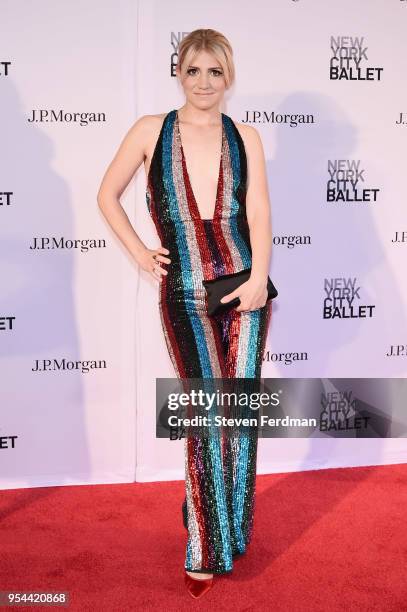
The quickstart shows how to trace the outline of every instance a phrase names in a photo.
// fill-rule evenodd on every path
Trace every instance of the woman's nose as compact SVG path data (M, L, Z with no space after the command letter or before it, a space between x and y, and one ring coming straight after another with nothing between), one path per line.
M205 89L207 88L209 84L208 77L206 74L202 73L201 72L198 83L201 88Z

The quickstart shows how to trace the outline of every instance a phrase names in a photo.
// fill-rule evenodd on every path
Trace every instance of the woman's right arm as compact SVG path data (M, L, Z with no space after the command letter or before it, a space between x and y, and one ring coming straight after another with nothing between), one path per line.
M154 278L161 280L162 274L167 274L167 270L158 265L158 262L170 263L170 259L163 255L169 253L168 249L161 246L157 249L148 249L136 233L127 215L120 202L120 197L135 173L144 160L148 143L155 126L154 122L156 118L147 115L138 119L128 131L120 145L113 159L109 165L103 177L97 196L98 205L104 216L115 233L135 260L143 269L152 274Z

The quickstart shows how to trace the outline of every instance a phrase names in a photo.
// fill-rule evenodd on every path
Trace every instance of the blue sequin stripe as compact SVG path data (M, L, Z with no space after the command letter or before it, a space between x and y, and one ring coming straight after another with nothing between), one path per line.
M215 433L215 436L211 435L209 439L211 458L215 473L213 478L215 487L216 505L221 529L222 547L222 553L225 571L232 569L233 565L232 553L230 535L230 527L229 523L224 480L223 475L223 466L221 456L221 447L220 440Z
M185 569L191 568L192 560L191 541L189 537L187 543L186 560L184 565Z
M244 540L244 536L242 531L242 527L244 508L244 503L246 487L248 456L249 443L250 443L248 436L240 436L236 472L236 478L233 493L233 513L234 525L237 543L240 552L244 552L246 544Z
M246 349L246 354L247 356L245 368L245 378L255 378L256 370L257 351L257 347L258 339L260 331L260 324L262 311L260 308L250 312L250 329L247 348Z
M172 171L172 148L174 129L175 111L171 111L168 116L168 120L166 123L163 134L163 181L168 195L170 215L177 225L176 237L180 256L182 280L185 290L192 293L194 289L192 279L192 274L191 265L184 224L181 219L178 202L176 196ZM202 377L213 377L212 367L204 332L202 322L193 303L187 309L189 318L194 331L201 367Z
M250 440L248 436L241 436L239 440L239 447L238 452L236 478L233 496L234 516L234 524L240 552L243 552L245 548L244 534L242 532L242 525L244 509L244 503L246 488L248 456L249 450ZM261 309L250 311L250 327L248 340L244 350L247 357L245 367L245 378L255 378L256 370L257 341L258 339L261 316ZM253 346L256 350L251 350Z
M252 260L250 252L239 230L237 223L237 218L234 213L238 212L240 204L235 197L235 192L240 182L240 158L239 149L234 131L235 127L231 124L232 120L229 116L225 116L225 129L229 147L231 166L233 178L233 183L232 200L230 204L231 208L231 213L229 221L232 236L239 252L244 268L249 267Z

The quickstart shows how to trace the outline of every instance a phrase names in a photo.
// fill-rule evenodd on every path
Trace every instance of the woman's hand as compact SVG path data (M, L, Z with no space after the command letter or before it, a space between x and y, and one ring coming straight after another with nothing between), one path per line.
M222 303L226 303L237 297L240 299L240 304L234 309L237 311L251 311L262 307L266 304L268 296L267 287L267 278L264 280L252 278L250 277L247 281L243 283L236 289L232 292L223 296L220 302Z
M162 280L162 275L167 275L168 271L160 266L160 262L166 263L170 263L172 261L162 254L169 254L169 250L161 246L156 249L151 249L145 248L140 255L137 260L142 269L148 272L156 279L160 281Z

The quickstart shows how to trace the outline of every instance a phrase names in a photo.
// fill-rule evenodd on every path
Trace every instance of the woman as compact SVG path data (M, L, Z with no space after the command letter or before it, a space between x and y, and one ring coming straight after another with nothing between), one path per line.
M98 195L99 206L113 229L139 265L159 281L159 308L166 344L177 376L181 378L259 378L271 312L271 301L267 301L267 282L271 249L270 207L262 143L256 128L235 122L219 110L226 90L230 88L235 78L231 45L222 34L210 29L199 29L188 34L180 44L176 74L185 92L185 104L180 108L161 115L143 116L129 130L103 179ZM257 446L256 438L221 439L216 447L207 440L189 436L185 441L186 512L183 521L188 530L185 566L185 581L192 597L201 597L212 585L213 575L232 571L234 557L245 552L251 537L253 520ZM119 201L119 197L143 160L147 175L147 204L162 245L155 249L148 248L134 231ZM221 300L226 303L238 296L240 305L219 316L208 316L205 290L202 281L251 267L250 278Z

